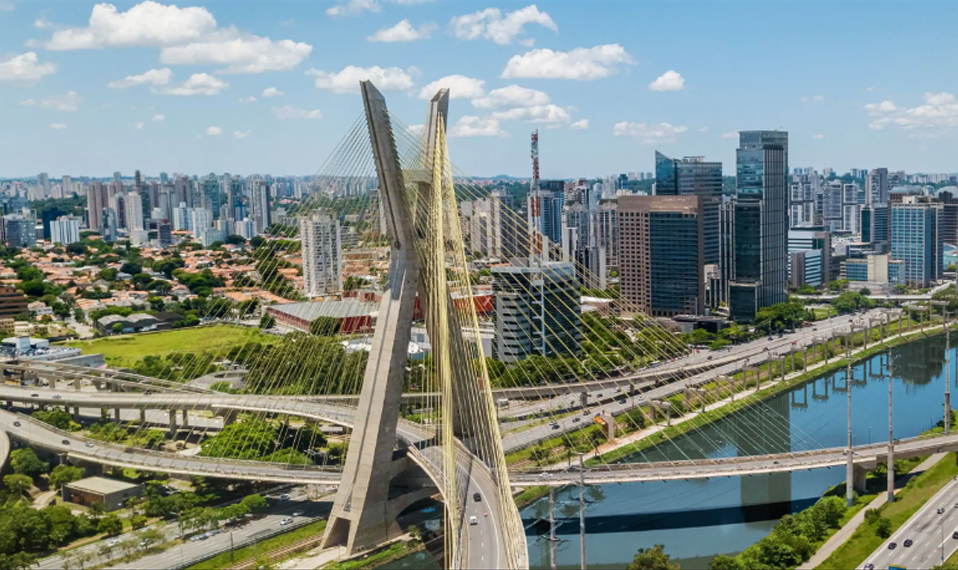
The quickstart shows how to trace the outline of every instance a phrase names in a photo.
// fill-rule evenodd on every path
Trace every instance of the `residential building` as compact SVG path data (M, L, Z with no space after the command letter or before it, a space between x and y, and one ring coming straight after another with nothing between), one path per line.
M887 244L889 240L889 206L886 204L873 204L862 206L860 214L861 218L860 225L860 236L862 242L874 245L881 244Z
M825 274L823 270L823 254L822 250L800 249L789 252L790 263L789 268L790 285L796 289L805 284L815 287L821 286L825 280L824 278Z
M206 230L211 228L213 224L212 213L208 210L204 208L195 208L191 210L191 228L194 238L202 239L203 234Z
M116 241L118 236L117 230L118 228L118 224L116 212L112 208L106 207L101 210L101 223L100 234L103 240L108 243L112 243Z
M51 243L65 245L80 242L80 220L71 216L61 216L51 223Z
M342 275L343 271L341 233L340 221L332 211L320 210L299 219L303 263L304 291L309 298L334 294L342 291Z
M870 171L866 178L865 191L866 203L871 205L880 204L887 204L889 200L890 189L891 189L888 168L877 168Z
M102 225L102 212L109 204L109 199L107 187L103 183L98 181L93 181L87 189L87 201L88 223L89 229L100 232Z
M495 302L494 320L496 329L496 339L494 345L494 358L506 363L519 361L533 355L552 356L580 353L582 340L579 289L575 269L572 263L556 262L530 263L528 259L517 259L511 264L492 267Z
M733 320L750 322L754 320L756 312L763 307L786 301L788 264L787 246L788 216L787 201L788 175L788 134L782 131L741 131L740 146L737 150L737 185L732 214L733 233L732 237L733 261L728 289L729 309Z
M11 318L28 313L28 299L24 294L13 287L7 286L0 286L0 318Z
M705 218L702 205L707 199L699 195L623 196L618 198L619 240L620 261L619 268L621 298L629 303L626 312L640 311L651 316L671 317L682 314L698 315L703 313L705 300Z
M32 219L26 218L21 215L13 214L3 217L4 237L6 242L10 247L17 248L27 248L35 246L37 242L36 227L36 222Z
M125 202L126 222L126 228L129 230L141 230L145 229L143 203L141 195L136 192L129 192L126 196Z

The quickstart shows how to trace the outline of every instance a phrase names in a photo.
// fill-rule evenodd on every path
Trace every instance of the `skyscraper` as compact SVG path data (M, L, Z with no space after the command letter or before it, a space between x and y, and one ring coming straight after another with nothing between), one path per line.
M40 173L38 176L38 185L42 188L44 197L48 197L50 193L50 184L49 177L47 173Z
M714 264L719 262L719 208L722 198L722 162L706 162L703 157L686 157L682 159L671 159L656 150L655 155L656 176L655 195L695 195L702 196L701 213L704 220L705 264Z
M321 210L299 219L303 263L304 291L308 297L322 296L336 293L342 290L342 257L341 230L339 221L332 212Z
M144 229L144 217L143 213L141 195L136 192L131 192L126 195L124 207L126 216L126 228L132 231Z
M51 235L50 239L51 243L66 245L80 241L80 235L79 231L80 225L79 220L71 216L62 216L51 222Z
M101 225L100 234L105 242L112 243L117 240L117 232L118 222L116 212L111 208L107 207L102 209L101 218Z
M704 264L705 246L705 223L702 206L706 198L697 195L657 196L622 196L618 198L618 211L620 251L619 270L622 297L646 314L669 317L681 314L700 314L704 312L705 294Z
M209 200L209 208L214 216L214 220L218 218L220 210L220 194L219 183L215 175L212 173L202 180L202 193L204 198Z
M870 171L866 178L865 193L867 204L885 204L888 202L890 190L891 190L888 169L886 168L878 168Z
M943 232L940 227L943 206L939 203L920 200L918 196L902 196L902 203L896 203L891 206L891 259L904 261L904 275L901 281L919 286L925 286L940 277L944 269L944 247Z
M253 183L250 195L250 209L249 216L255 221L257 233L264 233L267 227L271 226L270 206L269 185L261 180Z
M756 313L761 308L786 301L788 265L787 242L788 221L787 200L788 178L788 134L782 131L741 131L740 146L737 150L737 186L732 215L732 252L733 258L728 293L730 313L734 320L748 322L753 321Z
M102 212L104 208L108 207L109 201L107 189L102 182L95 181L90 184L87 193L87 208L89 229L96 231L100 231L102 224Z

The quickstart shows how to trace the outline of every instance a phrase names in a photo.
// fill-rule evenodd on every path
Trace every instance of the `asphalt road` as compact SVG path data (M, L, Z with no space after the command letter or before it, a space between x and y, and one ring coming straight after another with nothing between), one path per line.
M941 563L942 557L946 560L958 549L958 539L952 538L952 534L958 530L958 481L954 480L947 484L871 555L866 560L866 564L873 564L875 569L886 569L893 565L911 569L930 568ZM910 539L914 543L909 547L904 546L905 541ZM895 543L897 547L889 550L890 543ZM938 509L944 509L943 515L938 513Z

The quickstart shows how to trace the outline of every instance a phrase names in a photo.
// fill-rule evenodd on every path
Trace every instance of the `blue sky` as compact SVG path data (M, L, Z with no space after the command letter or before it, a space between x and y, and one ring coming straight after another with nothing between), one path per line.
M542 176L566 178L652 170L654 149L673 156L700 155L725 163L727 174L734 169L735 130L780 128L790 132L790 166L887 168L927 172L957 172L954 134L958 126L954 42L947 31L958 17L958 2L783 2L496 2L403 0L134 2L36 1L0 0L0 177L30 176L45 170L53 176L144 172L312 174L363 111L355 80L371 76L387 96L392 112L413 126L425 116L423 89L451 75L450 147L454 164L471 175L529 175L529 132L539 128Z

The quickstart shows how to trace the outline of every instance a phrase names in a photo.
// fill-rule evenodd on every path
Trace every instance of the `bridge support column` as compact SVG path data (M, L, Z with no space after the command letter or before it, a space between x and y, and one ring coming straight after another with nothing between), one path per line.
M224 410L218 410L218 415L220 415L222 419L223 425L225 427L234 423L238 416L238 411L230 409Z
M139 409L140 423L145 425L146 423L146 409L144 408Z
M55 376L50 376L48 379L48 385L52 390L56 390L57 387L56 384L57 381Z
M583 408L588 408L588 392L581 392L579 395L580 406Z
M169 425L169 432L171 435L176 433L178 427L177 425L176 410L172 409L168 411L169 417L168 421Z
M187 428L190 424L189 423L189 410L183 408L182 413L182 426ZM287 426L288 424L288 419L287 421Z
M114 421L119 422L121 421L121 412L120 408L114 408L113 413L114 417Z
M867 482L867 469L856 464L853 468L853 476L852 487L854 491L860 494L864 494L866 492Z
M73 386L74 390L79 391L80 389L80 378L78 377L73 379Z
M75 421L79 422L80 413L79 406L74 406L72 415L74 420Z

